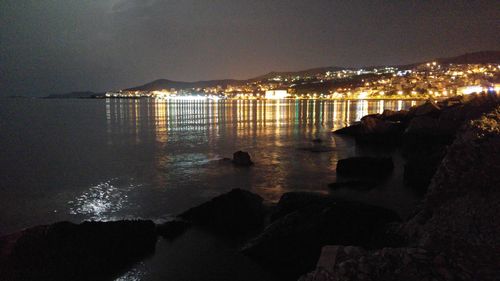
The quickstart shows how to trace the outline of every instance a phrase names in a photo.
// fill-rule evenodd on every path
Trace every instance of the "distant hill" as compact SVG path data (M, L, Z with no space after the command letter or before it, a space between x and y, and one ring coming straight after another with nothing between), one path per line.
M500 64L500 51L482 51L480 52L468 53L459 56L446 58L439 58L435 60L441 63L466 64L472 64L491 63Z
M51 99L55 99L74 98L91 98L104 95L104 93L97 93L89 91L80 91L76 92L73 92L61 94L53 94L45 97L43 98Z
M126 89L130 91L150 91L174 88L179 89L187 89L220 86L225 87L230 84L233 85L241 85L250 82L264 80L279 76L283 77L304 76L312 76L329 71L337 71L342 70L353 69L355 68L345 67L329 66L331 67L321 67L298 71L288 71L278 72L274 71L257 77L246 80L240 80L230 79L218 80L198 81L194 82L174 81L166 79L160 79L138 86ZM395 67L406 69L412 68L417 65L431 61L437 61L441 63L468 64L473 63L491 63L500 64L500 51L480 51L453 57L432 59L422 62L404 65L396 65ZM82 98L91 97L101 94L90 92L73 92L68 94L58 95L51 95L46 98ZM366 69L380 68L384 66L370 66L362 68Z
M350 68L330 66L332 67L321 67L298 71L278 72L274 71L248 80L261 80L268 79L279 76L283 77L304 76L313 76L320 73L324 73L330 71L338 71L348 69Z
M191 82L175 81L164 79L159 79L149 83L139 86L127 89L125 90L132 91L152 91L172 88L181 89L199 88L206 87L214 87L218 85L225 87L229 84L233 85L238 84L242 84L246 82L242 80L235 80L233 79L219 80L201 81Z

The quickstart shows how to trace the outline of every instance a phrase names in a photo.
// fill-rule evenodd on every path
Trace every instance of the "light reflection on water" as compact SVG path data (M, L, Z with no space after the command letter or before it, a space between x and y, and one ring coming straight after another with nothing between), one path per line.
M336 179L335 169L338 159L363 154L349 139L331 134L332 130L338 129L359 120L363 115L382 112L386 109L406 109L419 102L390 100L373 101L265 100L173 101L106 99L71 100L11 99L0 102L0 120L10 120L2 124L2 133L9 137L0 138L0 147L5 148L0 155L0 218L1 232L8 232L35 225L62 220L72 220L76 222L87 219L109 220L117 218L161 218L177 214L212 197L234 188L241 188L256 192L269 201L277 201L283 192L294 191L329 192L327 185ZM237 150L249 151L256 165L249 169L241 169L228 165L222 165L217 159L230 156ZM411 209L403 197L391 200L386 192L373 193L381 201L399 202L394 208ZM319 145L311 142L315 137L323 140ZM310 149L317 149L323 153L311 152ZM25 203L19 202L18 198L26 198Z
M358 121L367 114L382 113L385 109L398 110L409 108L415 101L382 100L378 101L359 100L347 101L283 100L191 101L122 100L107 99L105 109L108 146L116 146L128 141L131 146L149 145L153 142L155 147L153 165L147 173L152 174L148 184L159 190L197 187L196 194L207 198L219 194L225 189L238 187L252 190L270 201L277 201L283 192L300 189L327 192L317 186L323 186L325 182L334 180L332 174L339 156L346 155L345 150L351 145L343 140L333 138L329 132ZM76 199L71 213L89 215L95 219L103 219L128 207L128 193L108 182L91 187ZM249 150L257 163L250 171L235 170L231 167L221 167L216 160L230 155L237 149ZM319 137L325 140L320 146L334 152L323 156L302 155L294 151L299 147L312 147L309 140Z
M111 179L111 180L99 183L88 188L88 189L73 200L68 201L69 209L69 213L73 215L82 215L92 220L106 221L115 219L115 214L130 205L128 196L128 192L134 189L136 186L130 184L124 187L120 187L116 186L118 183L117 179Z

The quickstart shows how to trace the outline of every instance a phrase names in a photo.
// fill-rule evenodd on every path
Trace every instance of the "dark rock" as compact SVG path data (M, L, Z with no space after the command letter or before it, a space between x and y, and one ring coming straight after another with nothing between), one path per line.
M337 130L336 129L333 133L341 135L347 135L354 136L360 133L361 129L361 122L359 122Z
M157 231L159 235L166 239L173 239L177 237L183 233L190 227L190 223L184 221L176 220L174 221L170 221L157 226Z
M216 197L209 201L191 209L179 215L179 217L199 225L211 228L218 231L238 234L253 230L261 226L263 222L266 212L266 208L263 203L263 199L259 196L248 191L239 189L234 189L229 192Z
M399 220L398 215L389 210L360 203L340 201L316 194L308 195L304 193L292 194L285 194L278 205L281 210L281 215L258 236L247 244L241 251L281 274L287 276L291 279L312 268L319 255L322 246L329 244L362 245L368 247L372 246L372 233L376 232L390 222ZM281 201L290 201L286 203Z
M362 122L368 119L382 119L383 117L382 115L377 113L378 114L369 114L364 116L360 119L361 121Z
M314 143L322 143L323 142L321 138L316 138L311 141Z
M408 110L404 110L396 111L386 109L386 110L383 111L382 116L383 119L388 121L399 122L406 122L411 118Z
M368 115L362 118L360 123L335 131L336 134L343 134L353 136L355 137L358 143L373 144L396 144L400 142L401 135L404 130L404 124L402 123L384 120L380 114L375 115Z
M473 276L472 280L498 280L500 259L499 247L500 243L500 217L496 214L500 213L500 190L496 187L500 186L500 131L500 103L497 108L479 119L472 121L460 130L452 145L447 149L447 153L433 177L420 212L404 225L403 229L410 239L423 246L430 252L443 253L450 258L449 264L458 264L469 275Z
M271 220L273 221L295 211L303 209L313 205L315 206L326 207L327 205L334 204L336 200L332 197L326 196L324 194L308 192L287 192L282 195L278 203L274 209L271 215Z
M445 154L445 149L432 153L412 154L407 160L404 166L404 181L406 185L414 188L422 193L426 192L431 180L435 173Z
M338 189L351 189L361 191L367 191L372 189L376 186L376 182L372 181L340 181L342 182L337 182L329 184L328 187L335 190Z
M409 113L415 116L429 116L436 117L440 115L441 110L438 105L430 101L427 101L427 102L421 105L414 107L410 109Z
M0 274L2 280L107 280L115 278L130 266L153 253L157 238L155 226L152 221L119 221L115 222L85 222L79 225L68 222L62 222L51 225L31 228L16 234L1 238L3 247L0 259Z
M353 158L342 159L338 161L336 170L338 175L342 176L353 177L366 178L364 177L373 178L381 178L391 174L394 166L393 163L392 158L388 157L351 157Z
M253 165L253 162L251 160L251 158L248 152L240 151L238 151L233 154L233 162L235 165L242 166L249 166Z

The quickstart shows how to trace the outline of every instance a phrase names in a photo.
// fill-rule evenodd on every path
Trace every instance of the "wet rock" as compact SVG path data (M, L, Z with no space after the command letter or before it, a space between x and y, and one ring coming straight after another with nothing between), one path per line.
M116 222L85 222L81 224L75 224L68 222L62 222L51 225L31 228L16 234L1 238L5 247L1 250L0 265L1 280L111 280L136 262L153 253L157 238L155 226L152 221L118 221Z
M345 135L354 136L360 133L361 131L361 126L362 128L361 122L359 122L351 125L334 131L333 133L341 135Z
M288 195L282 200L290 202L282 204L281 209L282 216L278 216L261 234L251 241L243 248L243 252L282 274L289 275L296 278L301 273L305 272L313 266L319 255L322 246L329 244L349 244L370 246L372 241L372 234L390 222L399 220L397 214L386 209L355 202L341 201L315 194L310 196L301 193L292 196Z
M253 162L251 160L251 158L248 152L240 151L238 151L233 154L233 162L235 165L242 166L249 166L253 165Z
M264 217L266 213L266 208L263 204L263 199L259 196L246 190L238 189L234 189L229 192L216 197L209 201L191 209L178 216L195 224L211 228L218 231L233 233L244 233L253 229L257 228L262 225Z
M159 235L166 239L173 239L179 236L183 233L190 227L190 223L189 223L185 221L175 220L173 221L169 221L157 226L157 231Z
M308 192L287 192L282 195L278 203L274 209L271 215L271 220L275 220L293 212L301 210L311 206L316 206L322 208L335 203L335 199L329 196L324 195L324 194Z
M353 158L342 159L338 161L336 170L338 175L343 176L350 177L367 178L381 178L391 174L394 166L393 163L392 158L388 157L351 157Z
M367 117L361 121L361 126L359 131L357 135L355 135L356 140L358 143L377 144L395 144L399 143L404 127L403 123L394 122L372 117Z
M349 189L361 191L367 191L372 189L376 187L376 182L372 181L343 181L339 182L331 183L327 186L333 190L342 189Z

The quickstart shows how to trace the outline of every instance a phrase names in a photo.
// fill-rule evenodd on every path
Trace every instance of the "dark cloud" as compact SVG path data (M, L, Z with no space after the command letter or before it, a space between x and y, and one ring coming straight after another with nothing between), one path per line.
M35 95L86 89L97 91L127 87L159 78L182 80L195 80L225 78L248 78L273 70L294 70L327 65L352 66L404 63L486 49L499 49L500 40L498 36L500 12L497 1L467 1L453 0L402 1L376 0L372 1L294 0L257 1L219 0L98 0L89 1L69 0L2 0L0 6L0 95L26 94Z

